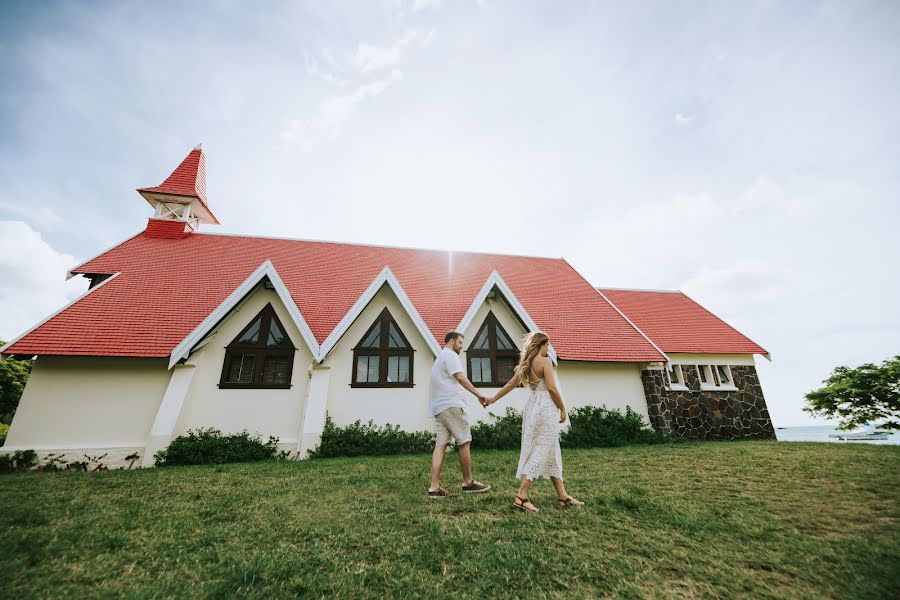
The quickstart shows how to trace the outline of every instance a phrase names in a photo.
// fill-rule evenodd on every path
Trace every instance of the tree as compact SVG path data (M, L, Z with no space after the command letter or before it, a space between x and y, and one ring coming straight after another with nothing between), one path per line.
M0 362L0 422L10 424L31 371L32 360L19 360L9 357ZM0 346L4 346L4 342L0 341Z
M806 406L804 410L815 415L841 419L839 429L848 429L870 422L886 421L878 426L884 429L900 429L900 355L886 360L879 366L870 363L864 364L854 369L841 366L834 370L829 378L824 381L825 386L806 394Z

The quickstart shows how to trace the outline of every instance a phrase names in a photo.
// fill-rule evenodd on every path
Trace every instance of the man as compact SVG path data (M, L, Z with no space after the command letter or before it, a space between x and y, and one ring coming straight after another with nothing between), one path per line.
M452 438L457 444L460 465L464 481L462 488L464 493L478 493L488 491L491 487L474 480L471 471L471 458L470 454L471 436L470 425L465 413L464 389L476 396L481 403L485 399L470 382L464 373L458 356L463 346L463 335L452 330L445 337L445 345L434 363L431 374L429 392L429 415L436 419L436 443L432 458L431 483L428 492L428 498L444 498L450 495L448 491L440 486L440 474L446 449Z

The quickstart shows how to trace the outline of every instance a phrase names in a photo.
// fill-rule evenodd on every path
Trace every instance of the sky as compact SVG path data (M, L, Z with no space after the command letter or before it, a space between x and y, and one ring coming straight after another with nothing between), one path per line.
M770 351L772 360L758 359L760 377L776 427L824 423L802 411L804 393L818 387L834 367L881 361L900 352L900 42L900 2L537 2L445 0L246 2L2 2L0 7L0 339L12 339L86 290L84 278L64 279L69 268L142 230L152 210L133 189L160 183L193 147L202 142L206 154L209 204L222 224L204 231L562 257L597 286L682 290Z

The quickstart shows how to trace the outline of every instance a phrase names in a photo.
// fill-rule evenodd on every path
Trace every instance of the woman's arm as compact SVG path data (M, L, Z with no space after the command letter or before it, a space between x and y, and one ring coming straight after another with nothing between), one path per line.
M551 398L560 411L560 423L563 423L567 417L567 411L563 399L556 382L552 362L548 357L539 357L534 361L542 371L542 375Z
M484 403L485 407L497 401L504 396L517 387L519 383L518 377L515 375L492 397L487 399Z

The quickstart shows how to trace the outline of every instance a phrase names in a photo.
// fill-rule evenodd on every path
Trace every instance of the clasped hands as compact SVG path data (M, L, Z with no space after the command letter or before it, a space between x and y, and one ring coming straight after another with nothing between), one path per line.
M496 396L489 397L478 395L478 399L481 405L485 408L496 401Z

